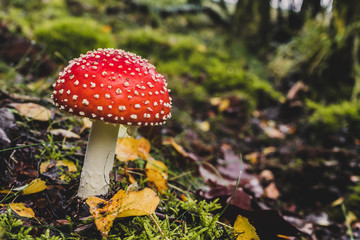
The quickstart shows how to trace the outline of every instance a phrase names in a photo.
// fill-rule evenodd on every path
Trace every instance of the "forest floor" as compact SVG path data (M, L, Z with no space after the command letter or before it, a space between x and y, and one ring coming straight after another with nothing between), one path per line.
M101 198L107 201L122 189L129 191L150 188L157 192L160 202L154 213L141 216L130 215L110 222L108 239L146 239L246 239L252 231L251 224L260 239L360 239L360 223L357 218L359 201L357 184L360 180L360 139L346 141L348 132L340 130L335 134L330 135L320 144L310 144L309 137L317 134L316 129L308 123L303 95L308 87L299 81L282 93L281 100L268 102L265 107L253 106L245 96L232 92L220 95L193 96L191 91L181 94L177 87L173 94L173 117L162 127L140 128L136 139L144 139L148 154L166 166L166 177L153 179L147 173L147 159L139 153L140 146L134 138L125 143L118 142L118 147L133 157L128 159L118 152L111 178L110 192ZM56 71L62 66L42 53L41 47L32 47L31 42L22 36L12 34L3 26L0 32L1 46L8 46L1 56L3 62L22 61L31 48L30 59L34 56L42 56L42 75L31 75L38 70L34 66L2 64L0 100L0 229L0 237L7 239L57 239L89 239L102 237L86 202L76 197L80 174L89 133L90 121L62 113L53 106L50 99L51 83L56 80ZM186 74L179 77L186 83L194 80ZM244 221L233 225L239 216L245 217L251 225ZM204 76L200 74L197 81L204 82Z

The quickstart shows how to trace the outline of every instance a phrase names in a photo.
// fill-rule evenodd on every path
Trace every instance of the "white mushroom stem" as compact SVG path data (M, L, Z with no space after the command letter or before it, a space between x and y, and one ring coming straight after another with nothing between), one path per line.
M87 198L91 196L106 194L109 188L110 179L109 175L113 167L116 144L119 130L119 124L114 125L112 124L107 124L104 122L96 119L92 124L88 143L83 166L81 175L80 184L77 196L83 199Z

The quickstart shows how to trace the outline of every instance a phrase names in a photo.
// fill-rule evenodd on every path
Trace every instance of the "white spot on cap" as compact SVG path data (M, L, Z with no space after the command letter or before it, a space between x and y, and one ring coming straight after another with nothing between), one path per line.
M108 99L110 99L110 94L105 94L105 98Z
M94 98L99 99L99 94L95 94L94 97Z
M72 99L75 100L77 100L78 96L79 95L73 95Z
M70 89L69 91L68 89L66 93L69 95L71 93Z
M121 94L122 93L121 89L117 88L116 90L116 94Z
M88 76L88 74L84 74L85 78L89 77Z
M87 99L83 99L82 104L87 105L89 105L89 101Z
M77 79L74 83L75 87L76 86L80 83L79 82Z
M135 109L137 109L141 108L140 104L135 104L134 108L135 106Z
M87 86L87 84L83 84L83 88L86 88Z
M158 104L156 101L152 104L155 106L159 105Z
M80 110L79 115L84 116L85 114L82 110L81 112Z
M124 82L124 86L127 87L129 86L129 84L126 80L126 82Z
M126 107L124 106L120 106L117 108L121 111L125 111L126 109Z
M94 118L96 118L97 115L93 113L90 115Z
M96 86L96 84L92 82L90 82L91 86L91 88L95 88Z
M102 106L98 106L97 108L100 112L101 110L102 112L103 108Z
M69 78L71 81L74 77L74 74L70 74Z
M64 90L65 89L62 89L58 91L60 92L58 93L63 94Z

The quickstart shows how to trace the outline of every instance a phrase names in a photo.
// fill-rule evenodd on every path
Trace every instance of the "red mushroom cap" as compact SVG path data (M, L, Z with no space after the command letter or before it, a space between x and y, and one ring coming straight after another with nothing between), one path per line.
M116 49L99 49L95 51L90 51L86 54L70 61L68 66L63 71L59 73L59 78L53 86L54 88L52 98L56 106L63 110L73 114L92 119L97 119L112 123L120 123L130 125L163 125L170 116L171 102L165 78L155 70L155 67L146 60L135 54Z

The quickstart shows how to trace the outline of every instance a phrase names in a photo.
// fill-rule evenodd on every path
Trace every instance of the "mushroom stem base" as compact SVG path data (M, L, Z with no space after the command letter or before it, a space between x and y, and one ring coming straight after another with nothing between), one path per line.
M91 129L83 166L81 176L79 188L77 196L84 199L92 196L106 194L108 191L110 180L109 175L113 167L116 144L119 130L119 125L106 124L102 121L95 120L92 125Z

